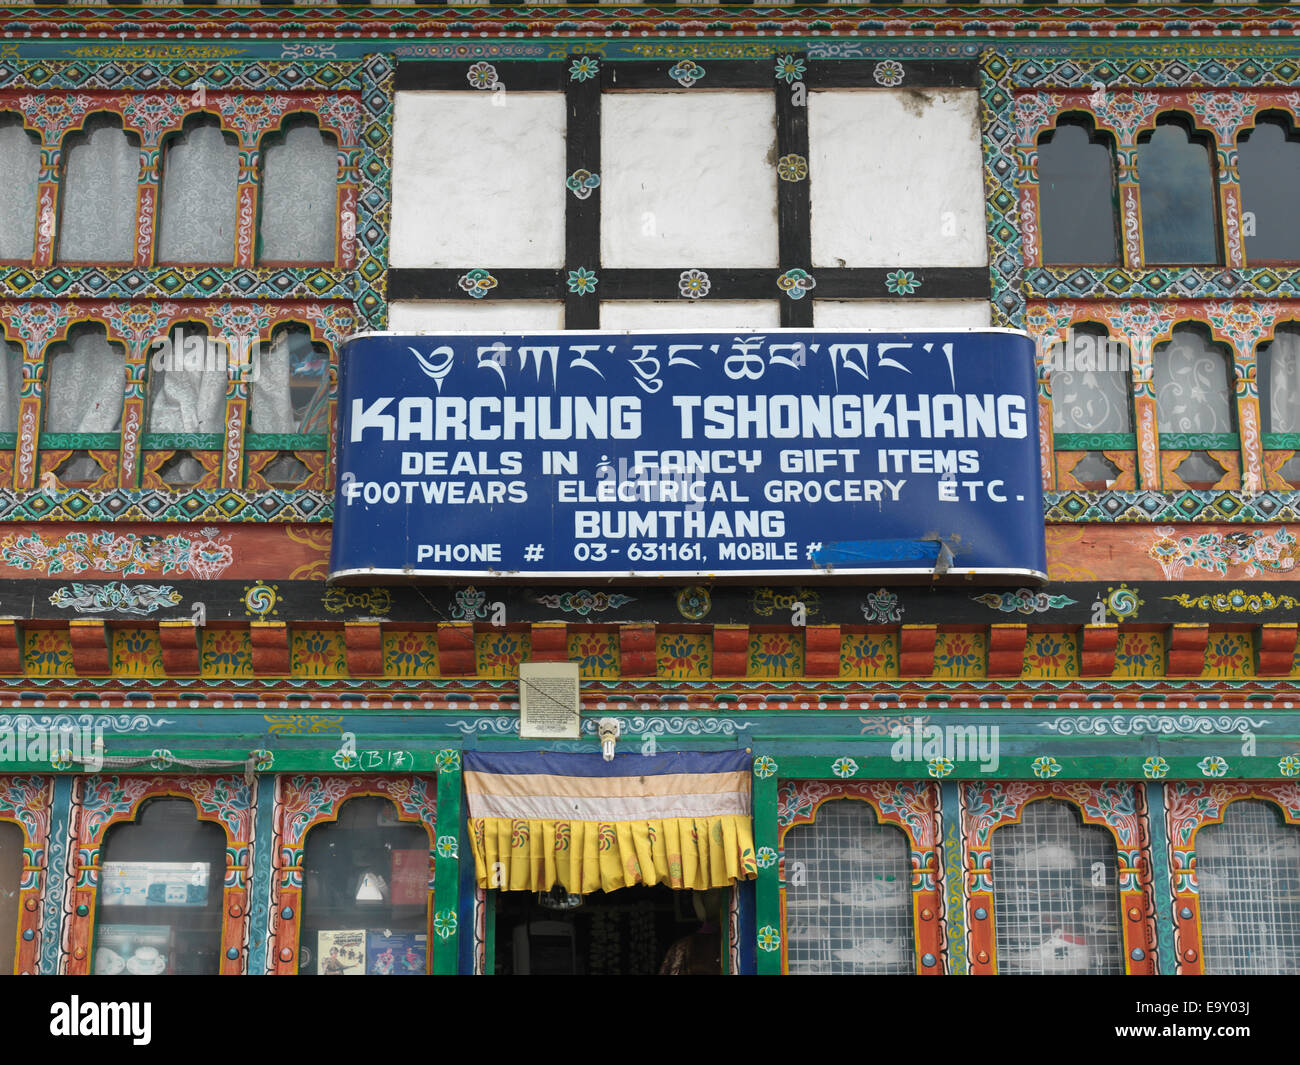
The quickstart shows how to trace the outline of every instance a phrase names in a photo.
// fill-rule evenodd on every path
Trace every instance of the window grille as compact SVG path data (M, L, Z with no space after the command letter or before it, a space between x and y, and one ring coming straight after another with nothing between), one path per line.
M912 907L910 846L900 830L878 824L868 803L842 798L822 805L813 823L791 829L784 842L789 973L796 974L909 974L915 971Z
M1195 876L1199 896L1203 953L1207 974L1300 974L1300 831L1283 823L1277 811L1265 802L1239 801L1227 806L1222 824L1205 825L1195 836Z
M1117 859L1114 841L1104 828L1084 825L1072 806L1054 801L1039 801L1027 806L1020 822L994 831L991 844L998 971L1010 974L1124 974L1117 878Z

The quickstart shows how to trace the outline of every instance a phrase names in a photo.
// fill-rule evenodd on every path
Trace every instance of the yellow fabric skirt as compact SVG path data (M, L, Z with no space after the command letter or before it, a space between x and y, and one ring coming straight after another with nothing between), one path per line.
M757 871L750 818L738 814L712 817L620 822L594 822L484 818L468 820L479 887L544 892L559 884L572 895L639 885L664 885L676 889L704 890L728 886L738 880L755 878Z

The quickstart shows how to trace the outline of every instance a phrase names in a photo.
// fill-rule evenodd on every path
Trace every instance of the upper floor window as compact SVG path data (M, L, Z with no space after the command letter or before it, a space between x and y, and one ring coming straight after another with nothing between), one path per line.
M335 136L321 131L312 118L301 116L289 119L280 132L269 136L263 141L262 156L263 177L260 234L260 259L264 262L299 263L333 263L335 256L335 232L337 221L338 167L338 146Z
M262 434L291 434L322 433L327 431L328 349L322 344L313 342L309 329L301 323L286 323L273 331L270 345L266 347L258 363L252 386L250 426L252 432Z
M163 358L154 360L149 370L149 404L147 426L150 433L209 434L223 432L227 378L227 363L223 353L209 343L207 328L202 323L182 322L173 327L168 335L169 344Z
M1229 434L1234 432L1232 379L1229 354L1219 345L1211 342L1200 327L1177 327L1170 341L1157 345L1154 352L1154 387L1157 405L1157 423L1160 434Z
M1118 865L1114 840L1104 828L1083 824L1077 812L1067 804L1047 799L1026 805L1021 821L994 830L991 843L997 961L999 972L1026 974L1123 974L1125 970L1117 877Z
M1248 264L1300 260L1300 212L1295 211L1295 190L1300 187L1300 139L1289 117L1269 115L1260 120L1255 129L1241 134L1238 149L1238 169L1242 200L1242 227Z
M1109 137L1094 131L1089 120L1066 116L1055 129L1042 134L1038 148L1039 208L1043 262L1050 264L1113 264L1119 262L1114 169Z
M19 344L7 341L0 334L0 433L12 433L17 432L23 368L23 350Z
M15 953L19 915L20 888L23 876L24 862L23 831L12 821L0 822L0 974L12 974L15 970Z
M1122 342L1111 340L1105 327L1088 323L1072 327L1065 341L1049 349L1052 393L1053 426L1055 434L1133 434L1129 350Z
M54 343L46 351L47 382L45 404L45 430L52 433L114 433L119 432L125 393L125 348L109 340L104 326L92 323L82 323L71 327L66 341Z
M236 228L239 151L235 137L222 131L215 117L205 116L187 122L184 131L168 140L163 167L159 243L157 258L159 262L231 264L234 260Z
M68 136L64 144L64 171L61 193L62 205L59 230L59 260L66 262L131 262L134 255L137 201L141 164L139 140L134 134L123 131L120 118L110 115L94 115L86 121L83 131Z
M19 115L0 115L0 186L5 192L0 198L0 260L31 261L34 249L40 153L39 137L25 129Z
M1273 340L1260 346L1258 353L1258 380L1262 429L1263 434L1300 434L1300 325L1289 324L1276 327Z
M1196 132L1186 118L1171 117L1162 120L1155 130L1142 136L1138 149L1138 170L1144 253L1146 264L1215 263L1219 261L1212 147L1208 138Z

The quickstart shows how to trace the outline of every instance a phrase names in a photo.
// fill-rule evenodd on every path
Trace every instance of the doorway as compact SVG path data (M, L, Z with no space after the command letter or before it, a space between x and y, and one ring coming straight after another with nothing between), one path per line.
M494 892L488 901L495 928L489 930L488 970L499 975L588 975L723 974L726 965L725 934L729 889L699 892L662 887L635 886L608 893L596 892L579 897L558 890L539 895L531 892Z

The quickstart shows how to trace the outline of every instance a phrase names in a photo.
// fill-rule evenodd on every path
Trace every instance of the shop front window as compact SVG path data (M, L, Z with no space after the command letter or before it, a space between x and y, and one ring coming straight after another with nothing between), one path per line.
M430 876L430 837L422 826L399 821L393 804L384 799L367 797L348 800L341 808L338 820L312 829L306 837L304 859L305 875L299 962L299 974L334 975L422 975L428 971L428 887Z
M157 799L145 803L136 821L109 828L103 846L94 941L92 972L97 975L217 975L220 966L227 837L218 825L197 819L193 803L182 799Z

